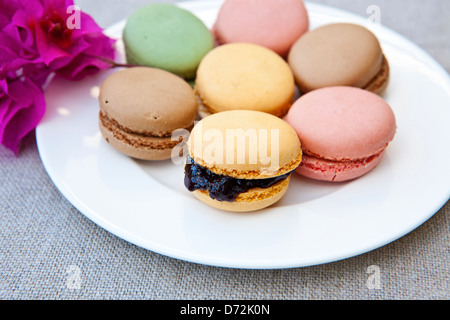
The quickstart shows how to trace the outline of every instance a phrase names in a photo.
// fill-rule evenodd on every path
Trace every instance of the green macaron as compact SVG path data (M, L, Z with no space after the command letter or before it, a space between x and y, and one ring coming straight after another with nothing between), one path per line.
M202 59L214 46L214 40L210 31L202 21L190 12L175 5L160 3L145 6L137 10L129 17L123 32L123 38L128 64L148 66L163 69L178 75L188 80L195 78L197 67Z

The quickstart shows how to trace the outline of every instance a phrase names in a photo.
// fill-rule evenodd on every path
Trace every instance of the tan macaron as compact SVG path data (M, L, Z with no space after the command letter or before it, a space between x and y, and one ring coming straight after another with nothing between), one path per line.
M172 149L181 141L172 138L172 133L178 129L191 130L197 115L197 107L195 95L192 88L187 82L171 73L159 69L146 67L132 67L113 73L101 84L99 96L99 125L101 133L109 144L119 151L131 157L144 160L162 160L171 158Z
M359 25L347 23L336 23L323 26L306 33L293 45L288 56L288 62L294 74L296 83L302 93L325 87L336 86L351 86L361 88L381 95L388 85L389 75L389 64L375 35L365 27Z
M295 83L293 75L286 61L273 51L262 46L248 43L232 43L216 47L205 56L199 66L195 83L195 91L198 96L200 105L200 113L203 117L213 113L232 110L249 110L260 111L279 116L285 115L293 102L295 91Z
M294 130L283 120L275 116L263 112L247 110L236 110L217 113L207 117L198 122L192 131L188 141L189 156L185 168L185 185L197 198L211 206L223 210L240 212L258 210L273 204L282 198L288 188L290 175L300 164L302 157L301 145L298 137Z

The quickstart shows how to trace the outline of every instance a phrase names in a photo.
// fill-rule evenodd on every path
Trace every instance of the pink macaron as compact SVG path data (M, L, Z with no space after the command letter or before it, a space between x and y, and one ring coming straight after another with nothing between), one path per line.
M236 42L244 42L257 44L268 48L276 52L283 57L287 55L291 47L309 28L309 20L306 8L302 0L225 0L219 11L213 31L219 44L224 44Z
M297 99L284 119L294 128L300 139L304 156L301 164L297 169L297 173L312 179L327 181L346 181L360 177L375 168L381 160L389 143L393 140L397 129L395 116L389 104L380 96L365 90L353 87L340 86L318 89L310 92Z

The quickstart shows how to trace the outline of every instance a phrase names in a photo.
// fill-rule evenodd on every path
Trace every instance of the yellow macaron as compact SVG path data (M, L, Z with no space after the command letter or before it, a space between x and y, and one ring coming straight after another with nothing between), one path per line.
M288 189L290 175L300 164L302 157L300 140L294 130L283 120L275 116L260 111L244 110L225 111L208 116L196 124L188 140L188 154L185 169L185 186L190 191L201 201L215 208L230 211L241 212L258 210L269 206L281 199Z
M204 57L199 66L195 83L195 89L199 103L200 113L203 117L218 112L234 110L249 110L265 112L280 117L284 116L292 104L295 92L295 83L293 74L287 62L273 51L262 46L248 43L232 43L217 47L211 51Z

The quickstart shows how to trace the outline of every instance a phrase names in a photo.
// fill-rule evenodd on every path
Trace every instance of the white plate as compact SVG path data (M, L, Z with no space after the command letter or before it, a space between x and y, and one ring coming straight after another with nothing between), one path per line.
M99 84L111 71L104 72L79 82L54 80L46 94L48 107L46 115L37 129L37 142L41 158L49 175L62 194L81 212L97 224L119 237L139 246L167 256L198 263L224 267L261 269L299 267L326 263L350 257L370 251L397 239L419 226L435 213L448 201L450 193L450 95L450 81L447 73L425 52L409 41L382 26L373 24L360 17L335 9L315 4L307 4L312 28L331 22L345 21L366 25L378 36L391 66L392 76L385 98L391 105L397 117L398 131L381 164L370 173L355 181L340 184L322 183L294 176L286 196L276 205L256 213L238 214L218 211L199 202L183 186L183 167L169 161L153 163L133 160L115 151L101 138L97 124L98 106L95 96ZM209 27L213 23L221 1L196 1L179 4L198 15ZM109 34L120 37L124 21L108 29Z

